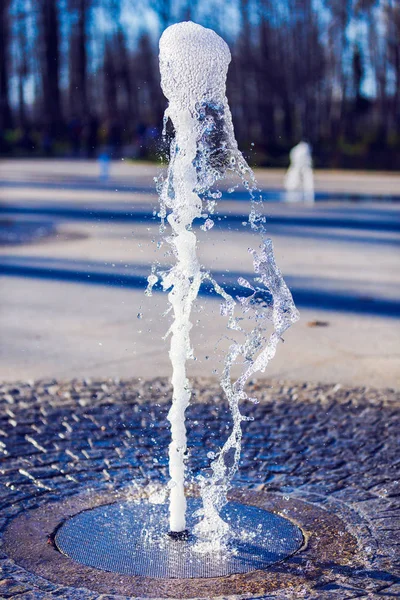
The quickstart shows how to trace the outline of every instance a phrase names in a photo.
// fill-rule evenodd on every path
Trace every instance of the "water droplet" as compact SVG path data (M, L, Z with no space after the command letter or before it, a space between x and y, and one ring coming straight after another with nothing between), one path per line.
M207 218L205 222L201 227L202 230L207 231L211 229L214 225L214 221L212 219L208 218Z

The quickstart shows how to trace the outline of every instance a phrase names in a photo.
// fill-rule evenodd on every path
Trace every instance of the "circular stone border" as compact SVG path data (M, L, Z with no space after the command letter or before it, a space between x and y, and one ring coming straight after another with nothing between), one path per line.
M8 556L25 569L55 583L78 588L85 588L103 594L115 594L147 598L191 598L249 594L253 597L284 588L301 587L319 578L329 569L342 567L354 562L358 550L356 538L347 531L345 523L335 515L315 505L293 497L246 490L233 490L229 495L229 499L273 512L293 522L302 530L305 541L303 546L297 553L265 570L257 570L246 573L214 578L165 579L134 576L108 572L89 567L76 562L62 554L55 548L54 537L59 527L69 518L85 510L114 502L138 497L138 493L115 492L95 494L89 492L71 497L59 502L50 503L29 511L13 519L6 529L3 548ZM143 489L143 497L148 496Z

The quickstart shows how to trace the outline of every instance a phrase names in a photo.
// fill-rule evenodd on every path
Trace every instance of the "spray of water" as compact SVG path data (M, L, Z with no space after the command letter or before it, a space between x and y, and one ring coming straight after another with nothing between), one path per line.
M294 202L303 200L309 203L314 203L314 180L312 166L312 159L311 148L308 143L302 141L293 148L290 153L290 166L285 177L285 186L287 191L286 196L286 201L290 202Z
M164 291L168 290L174 319L170 331L171 336L170 357L172 365L173 402L168 416L171 426L172 441L169 448L170 494L170 531L181 532L186 528L184 483L186 444L185 411L189 403L191 392L186 373L186 361L193 357L190 341L190 313L201 284L206 279L222 298L221 312L228 320L227 326L243 339L232 344L225 359L221 382L233 417L233 429L211 464L211 476L199 478L203 507L198 513L199 519L194 532L198 539L198 549L206 551L220 549L229 535L229 526L220 516L232 479L238 467L242 435L241 424L247 418L241 413L240 403L248 398L245 388L246 382L257 372L263 372L274 354L283 333L298 317L291 295L275 262L271 240L265 240L258 250L251 249L255 273L254 282L239 278L238 282L243 292L235 298L213 279L211 274L202 270L196 255L197 239L192 227L194 218L204 218L203 229L210 229L213 225L212 215L221 192L211 189L228 171L238 175L249 192L251 200L249 222L255 233L264 234L264 218L261 213L261 197L252 172L238 149L234 134L231 115L225 93L227 72L231 57L228 46L215 32L188 21L169 27L160 38L160 65L162 89L169 102L164 119L164 130L169 120L175 132L170 147L170 161L167 176L160 186L160 202L161 232L165 235L166 221L172 232L166 238L176 259L175 266L160 274L154 269L148 279L148 294L160 276ZM242 372L236 380L232 376L232 367L242 364ZM244 321L251 326L244 327Z

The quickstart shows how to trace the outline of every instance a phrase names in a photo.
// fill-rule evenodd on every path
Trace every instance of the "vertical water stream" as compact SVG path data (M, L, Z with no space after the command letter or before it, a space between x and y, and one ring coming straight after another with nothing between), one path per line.
M251 200L249 223L255 233L264 235L264 218L260 211L261 200L252 171L238 149L234 134L231 115L225 93L227 71L231 58L228 46L215 32L188 21L170 26L160 38L160 64L162 89L169 102L164 121L171 121L175 133L170 146L170 161L167 175L160 188L160 203L161 229L175 257L175 263L169 270L149 276L148 294L159 276L164 290L169 290L168 298L173 311L173 323L170 329L173 397L168 417L171 425L171 441L169 449L170 496L170 530L181 533L186 527L186 502L184 493L186 441L185 411L190 401L191 391L186 372L186 363L192 356L190 337L192 307L202 283L205 279L222 298L221 314L227 318L227 326L242 339L232 343L226 357L220 384L229 403L233 421L232 431L211 464L211 476L199 476L203 507L198 513L199 521L195 528L199 550L219 549L229 533L229 526L220 516L232 478L237 470L241 447L243 417L239 404L248 397L244 387L251 376L264 370L274 354L283 333L298 317L291 295L275 262L271 240L258 241L259 249L250 251L253 257L254 275L251 281L239 277L238 284L243 291L234 298L207 272L201 269L196 253L197 240L193 225L195 219L204 218L203 230L213 227L212 215L220 192L211 187L229 171L238 175L249 192ZM242 373L235 380L231 369L239 363ZM170 228L165 236L166 225Z

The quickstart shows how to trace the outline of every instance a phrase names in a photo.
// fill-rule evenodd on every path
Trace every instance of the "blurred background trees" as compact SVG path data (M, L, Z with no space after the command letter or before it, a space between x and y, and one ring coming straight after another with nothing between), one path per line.
M286 166L288 149L303 138L313 144L316 166L359 168L400 168L400 0L201 0L0 0L0 151L3 155L96 156L104 146L116 157L155 158L159 152L160 127L166 102L160 90L157 40L165 27L180 20L190 19L215 29L230 45L233 57L228 80L228 94L240 147L244 148L253 164Z

